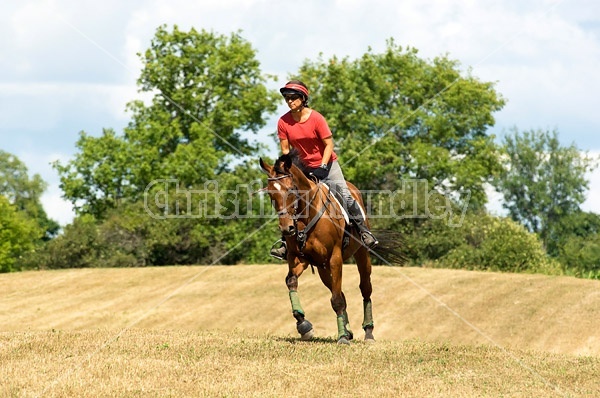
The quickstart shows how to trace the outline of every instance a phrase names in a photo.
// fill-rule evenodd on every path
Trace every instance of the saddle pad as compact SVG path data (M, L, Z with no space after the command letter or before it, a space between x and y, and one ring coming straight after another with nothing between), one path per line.
M350 223L349 216L347 212L344 207L345 206L342 206L337 197L334 192L331 196L337 205L341 210L344 217L344 219L346 223L346 225L349 225ZM326 190L330 190L328 185L326 184L322 184L328 189Z

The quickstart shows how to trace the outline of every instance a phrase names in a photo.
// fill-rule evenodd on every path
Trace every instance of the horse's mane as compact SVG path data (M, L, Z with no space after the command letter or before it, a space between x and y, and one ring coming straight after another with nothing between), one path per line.
M299 152L296 148L291 148L288 154L281 155L277 160L274 165L276 173L281 174L286 174L282 167L286 162L290 162L297 167L302 171L304 175L308 176L308 174L312 171L303 161L300 157Z

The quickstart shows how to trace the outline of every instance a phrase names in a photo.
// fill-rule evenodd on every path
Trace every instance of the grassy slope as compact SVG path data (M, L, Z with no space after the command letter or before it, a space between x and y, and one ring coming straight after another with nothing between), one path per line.
M287 270L284 265L212 267L171 267L128 269L96 269L17 273L0 275L2 298L0 302L0 328L4 331L43 330L53 329L80 330L101 328L118 329L135 324L136 328L194 330L229 330L236 328L254 333L294 335L295 329L284 280ZM412 268L375 267L373 275L374 292L373 296L376 339L392 340L415 338L428 341L445 341L461 344L497 344L501 346L564 353L600 356L600 282L571 278ZM308 318L314 324L317 335L323 337L333 336L336 332L335 319L329 303L330 294L317 277L308 270L300 278L300 297ZM344 288L349 305L351 324L361 338L362 304L355 267L349 265L345 267Z
M241 331L221 332L199 332L131 329L117 335L108 331L52 331L0 333L0 344L4 347L0 352L0 396L83 397L294 397L449 397L453 396L468 397L555 397L568 396L597 397L600 393L597 378L600 360L592 357L571 357L557 354L505 351L485 345L467 346L420 342L415 340L400 342L385 341L370 345L359 342L349 346L338 346L333 339L304 343L294 339L269 335L249 335Z
M280 396L292 394L301 396L330 395L332 387L341 396L492 396L600 396L597 375L600 371L600 282L570 278L410 268L374 268L374 308L376 345L355 344L351 347L337 347L330 338L335 334L335 319L329 304L329 293L309 271L300 278L300 297L320 339L315 343L297 343L284 281L286 266L257 266L71 270L0 275L1 298L0 303L0 396ZM354 332L360 339L361 302L355 268L347 265L344 285Z

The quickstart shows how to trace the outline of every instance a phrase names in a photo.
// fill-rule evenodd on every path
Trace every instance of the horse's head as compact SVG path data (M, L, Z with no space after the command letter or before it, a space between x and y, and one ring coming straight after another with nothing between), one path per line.
M267 191L275 209L279 217L279 227L282 234L290 236L295 235L296 231L294 220L300 216L298 207L303 207L303 202L305 194L309 192L312 187L311 183L304 174L306 169L300 160L296 151L292 150L289 154L283 155L276 160L274 165L269 165L260 159L261 168L267 173L268 177Z
M268 175L268 180L267 190L273 205L279 216L279 229L283 235L292 236L296 234L296 229L294 221L298 204L298 189L294 183L294 175L291 170L292 166L292 160L289 156L283 155L276 161L274 165L269 165L260 158L260 166Z

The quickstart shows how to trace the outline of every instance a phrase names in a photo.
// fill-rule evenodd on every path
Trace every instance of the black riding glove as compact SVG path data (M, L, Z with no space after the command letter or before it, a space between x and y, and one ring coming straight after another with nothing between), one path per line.
M322 167L317 168L312 171L312 174L320 180L326 179L329 173L329 166L326 164L324 164L320 166Z

